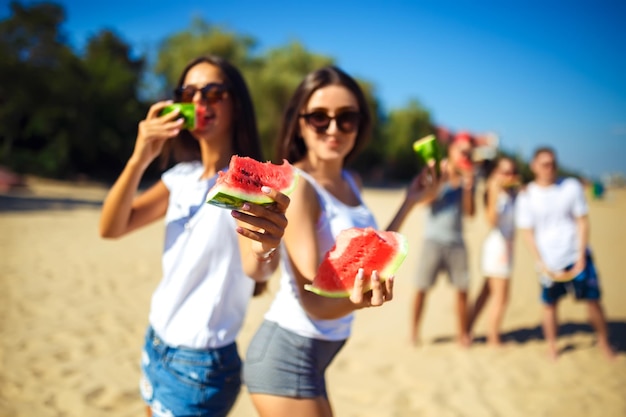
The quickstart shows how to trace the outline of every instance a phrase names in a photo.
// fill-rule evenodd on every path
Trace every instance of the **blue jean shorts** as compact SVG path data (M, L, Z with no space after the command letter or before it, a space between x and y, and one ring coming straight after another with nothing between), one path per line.
M334 341L321 340L302 336L282 328L278 324L265 320L254 336L249 345L244 366L244 381L250 394L266 394L294 398L306 398L327 397L325 371L337 354L345 344L346 340Z
M586 259L586 264L585 269L572 280L567 282L553 282L550 286L542 285L541 299L544 304L555 304L561 298L569 293L573 294L576 300L599 300L601 294L597 272L590 252L587 250ZM573 264L564 269L566 270L573 268Z
M146 333L141 365L142 373L140 384L141 395L146 403L151 408L153 417L192 416L226 416L234 404L241 387L241 362L235 343L216 349L206 349L176 348L166 345L156 334L150 326Z

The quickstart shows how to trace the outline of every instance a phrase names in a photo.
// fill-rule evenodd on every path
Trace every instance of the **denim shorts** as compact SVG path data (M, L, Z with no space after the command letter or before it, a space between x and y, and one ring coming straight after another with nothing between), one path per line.
M150 326L146 333L141 365L142 371L140 390L144 401L151 407L153 417L190 416L226 416L234 404L241 387L241 362L235 343L216 349L206 349L176 348L166 345L155 333Z
M599 300L601 295L598 276L591 253L587 250L586 257L586 265L584 270L575 277L572 281L564 282L554 282L550 285L542 285L541 299L544 304L555 304L557 301L568 293L572 293L576 300ZM573 264L564 269L566 270L573 268Z
M244 367L244 383L251 394L266 394L294 398L306 398L327 397L325 378L325 371L333 359L345 344L345 340L337 341L328 341L304 337L282 328L274 322L264 321L251 341L246 356Z

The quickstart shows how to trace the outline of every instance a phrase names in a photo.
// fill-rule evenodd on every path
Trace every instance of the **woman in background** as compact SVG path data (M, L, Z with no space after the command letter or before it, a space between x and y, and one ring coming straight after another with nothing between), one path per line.
M496 346L501 346L500 331L508 300L513 258L513 243L515 234L514 213L514 206L519 182L515 162L509 157L500 157L496 162L493 170L486 181L485 204L485 213L490 229L482 247L481 269L485 280L480 293L473 307L470 311L469 326L470 332L475 322L489 298L493 298L489 317L487 340L489 345Z

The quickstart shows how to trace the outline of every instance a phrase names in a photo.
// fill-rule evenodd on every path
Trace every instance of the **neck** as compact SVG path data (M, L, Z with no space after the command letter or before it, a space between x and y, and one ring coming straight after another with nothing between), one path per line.
M535 183L536 184L540 186L545 187L553 185L555 183L555 179L551 178L539 179L536 178L534 181Z
M334 181L341 180L342 176L343 162L338 160L328 161L312 158L309 156L299 162L296 166L309 174L317 180L321 182L328 181Z
M216 174L220 170L228 165L233 152L230 140L216 141L211 141L199 140L201 152L202 163L204 167L204 170L201 178L209 178Z

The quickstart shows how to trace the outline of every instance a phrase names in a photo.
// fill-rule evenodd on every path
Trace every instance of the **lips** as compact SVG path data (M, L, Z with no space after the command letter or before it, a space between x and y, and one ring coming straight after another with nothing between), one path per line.
M202 128L205 127L212 122L216 118L215 113L209 111L209 109L205 106L198 105L196 111L196 115L198 122L198 128Z

